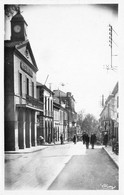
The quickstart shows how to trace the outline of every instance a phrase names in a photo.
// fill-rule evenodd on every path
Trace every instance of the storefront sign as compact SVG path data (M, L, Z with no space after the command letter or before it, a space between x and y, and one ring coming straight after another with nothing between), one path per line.
M25 63L21 61L20 64L21 69L25 72L30 76L33 77L33 72Z

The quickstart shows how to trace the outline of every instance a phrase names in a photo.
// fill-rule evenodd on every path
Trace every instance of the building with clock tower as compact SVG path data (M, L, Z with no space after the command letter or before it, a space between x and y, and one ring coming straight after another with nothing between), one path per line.
M11 20L11 35L10 40L5 40L4 49L5 47L4 66L4 116L5 126L4 124L5 130L5 151L11 151L34 147L37 145L37 112L43 112L43 103L37 100L36 93L36 74L38 69L31 47L29 40L27 39L26 30L27 24L24 19L19 10L18 11Z

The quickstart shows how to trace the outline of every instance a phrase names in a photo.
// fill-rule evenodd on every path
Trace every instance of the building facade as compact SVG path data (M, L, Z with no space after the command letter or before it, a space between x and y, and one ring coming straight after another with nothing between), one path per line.
M43 106L42 102L38 101L36 95L36 74L38 70L29 41L27 40L26 29L27 25L23 17L18 10L18 13L12 18L11 23L11 39L5 41L4 76L4 89L5 93L4 94L5 100L4 104L5 138L5 150L16 150L20 149L29 148L37 145L37 111L43 111Z
M40 114L38 116L40 121L42 121L42 123L43 124L39 125L39 131L37 132L40 132L39 135L41 134L44 137L45 141L46 142L51 143L53 140L53 92L48 88L44 85L40 84L42 83L37 82L37 96L38 100L42 101L43 105L44 105L44 109L42 113L38 113Z
M58 98L56 97L54 97L53 100L53 110L54 114L53 119L53 123L54 129L53 127L54 133L54 137L57 142L60 141L60 103Z
M68 136L68 141L71 140L74 135L75 133L76 135L76 127L77 117L77 113L75 111L75 100L73 96L70 92L65 93L59 90L54 90L53 93L54 91L54 96L58 98L59 98L60 103L65 104L65 111L66 115L65 113L66 119L64 120L65 122L63 123L67 125L66 127L66 131L65 135L67 139Z
M60 141L60 137L62 133L64 141L67 141L68 139L68 114L67 109L64 107L66 106L64 102L63 103L62 99L60 103L60 99L54 96L54 107L53 105L54 109L54 130L56 138L56 141Z
M119 99L118 86L118 82L117 82L111 94L111 96L110 94L105 102L105 104L101 113L100 114L100 127L103 133L106 131L108 132L109 138L109 140L110 142L113 136L116 137L117 142L118 140L119 123Z
M52 92L50 89L38 82L36 82L36 76L38 69L29 40L28 41L26 32L27 24L24 19L19 10L12 18L11 23L11 35L10 40L6 40L4 45L5 50L4 71L4 105L5 139L5 151L11 151L33 147L37 146L39 142L39 136L43 137L45 142L51 143L54 139L55 134L56 136L56 141L60 141L60 135L63 134L64 140L69 140L73 135L76 131L75 125L76 123L76 114L74 105L75 101L73 97L70 92L66 93L55 90Z

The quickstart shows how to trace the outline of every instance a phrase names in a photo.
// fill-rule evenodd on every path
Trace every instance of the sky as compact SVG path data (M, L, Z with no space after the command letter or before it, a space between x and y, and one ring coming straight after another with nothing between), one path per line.
M65 92L71 92L75 100L75 108L76 112L83 110L86 114L88 113L93 114L97 119L102 109L101 104L102 94L107 98L112 91L118 79L118 12L117 7L112 4L110 5L80 4L70 5L66 4L62 5L57 4L53 5L47 4L42 5L28 5L21 7L22 14L28 25L27 30L27 35L30 42L35 59L39 70L37 73L37 81L44 84L46 80L47 87L51 87L52 90L60 88L59 89ZM113 54L112 63L113 67L117 67L116 70L107 70L106 66L111 65L111 49L109 45L109 24L111 24L115 32L113 32ZM6 34L6 39L10 38L10 33ZM6 28L10 29L8 20ZM61 86L63 82L64 86Z

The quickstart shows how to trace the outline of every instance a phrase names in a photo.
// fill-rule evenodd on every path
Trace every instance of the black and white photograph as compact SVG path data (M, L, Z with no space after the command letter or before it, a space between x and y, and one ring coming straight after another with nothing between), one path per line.
M28 192L36 193L55 192L78 193L98 192L104 194L106 190L112 194L112 191L122 194L122 190L119 185L121 181L120 176L120 146L123 147L120 143L120 130L123 131L119 124L121 116L120 109L120 78L122 78L119 73L119 34L120 30L119 15L119 3L116 1L91 3L91 1L45 1L15 1L2 3L3 23L3 87L4 91L3 100L3 116L4 123L2 131L3 139L3 194L8 194Z

